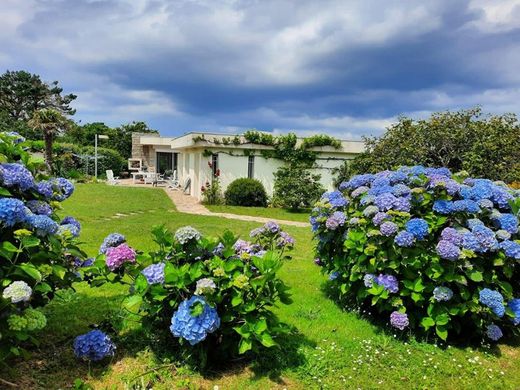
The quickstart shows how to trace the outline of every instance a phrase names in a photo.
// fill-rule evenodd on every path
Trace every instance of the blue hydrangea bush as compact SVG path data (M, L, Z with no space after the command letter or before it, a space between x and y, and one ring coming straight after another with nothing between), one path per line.
M494 342L504 335L519 333L520 315L520 245L519 222L520 194L502 183L468 177L463 173L453 174L447 169L416 166L370 174L357 175L339 186L339 190L325 193L312 211L310 222L317 242L315 263L323 268L344 302L371 313L399 330L425 334L433 333L443 340L456 338L481 340L482 336Z
M174 353L179 351L195 358L197 364L202 364L219 362L245 354L253 355L267 348L277 347L281 337L287 333L288 327L279 321L270 308L279 303L287 304L291 302L287 286L277 276L277 272L283 264L294 244L294 239L273 222L269 222L263 226L251 232L249 241L242 240L227 231L219 238L205 237L193 227L185 226L172 233L163 226L154 227L152 233L157 249L143 253L130 248L123 235L116 233L110 234L101 245L99 255L92 265L85 268L85 277L94 287L107 283L128 283L130 292L121 305L132 319L138 318L151 339L161 340L161 344Z
M62 178L50 178L41 171L42 164L34 161L24 149L22 137L15 133L0 133L0 362L11 356L28 355L27 345L40 343L36 334L46 326L46 317L40 309L53 298L57 290L70 287L73 282L79 280L77 269L83 264L84 254L75 244L81 228L79 222L72 217L59 218L56 213L62 201L68 198L74 190L72 183Z

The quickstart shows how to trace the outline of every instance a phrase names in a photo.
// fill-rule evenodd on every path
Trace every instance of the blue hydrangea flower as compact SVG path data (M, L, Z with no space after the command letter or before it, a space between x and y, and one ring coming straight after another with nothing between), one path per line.
M276 222L272 221L268 221L264 226L264 228L272 233L276 233L280 231L280 227Z
M390 193L384 193L375 197L374 203L379 209L381 211L387 211L393 208L394 204L397 199L395 196Z
M494 324L489 324L491 325L488 325L486 332L487 337L494 341L498 341L503 335L501 328Z
M65 200L71 196L74 191L74 186L69 180L59 177L61 178L56 178L51 181L54 191L53 195L53 199L61 202Z
M494 206L492 201L488 199L482 199L478 201L479 208L480 207L486 209L492 209Z
M342 184L340 190L351 189L355 189L361 186L364 186L371 183L374 179L376 177L372 174L364 174L360 175L356 175L351 178L348 182Z
M51 182L49 181L41 181L36 184L36 191L40 194L44 196L45 198L50 199L53 197L53 186Z
M517 234L519 225L518 218L512 214L502 214L498 219L498 221L500 228L512 234Z
M374 202L375 198L375 196L371 195L366 195L362 197L360 201L360 204L364 206L367 205L372 204Z
M387 193L391 194L393 189L393 187L388 184L386 185L381 185L375 186L374 183L368 192L368 194L376 197L383 194Z
M382 212L378 212L373 218L372 221L374 225L378 226L387 219L390 219L390 216L386 213Z
M449 301L453 296L453 292L450 288L442 286L439 286L434 288L433 292L433 296L436 301Z
M382 223L380 227L380 230L381 234L387 237L394 235L398 230L398 226L394 223L389 221L385 221L387 222Z
M96 329L77 337L74 341L73 346L75 355L79 358L94 361L98 361L108 356L113 356L116 348L114 344L106 334L100 330Z
M480 209L478 205L475 201L467 199L463 199L465 200L458 200L453 202L451 208L453 213L454 212L460 212L475 213L479 213Z
M442 241L443 240L450 242L455 245L459 246L462 245L463 241L463 237L461 233L455 229L450 227L444 228L441 234Z
M392 172L391 173L388 177L390 184L400 183L404 182L408 178L408 174L406 171L399 169L399 170Z
M194 345L202 341L206 338L208 333L212 333L218 329L220 325L220 319L215 309L208 305L203 296L195 296L183 301L179 306L178 310L172 316L170 329L173 335L184 339L188 341L190 345ZM195 304L199 304L203 305L203 309L202 313L196 316L192 316L191 312L193 307Z
M413 234L406 231L400 231L395 238L394 241L398 246L403 247L411 247L414 245L415 241L415 237Z
M315 216L311 216L309 219L309 223L311 224L311 228L312 232L316 232L319 229L320 225Z
M487 251L487 250L477 238L474 234L470 232L467 232L463 234L463 241L462 246L466 249L471 250L477 253L483 253Z
M66 237L70 235L72 237L78 237L80 234L80 230L76 227L78 226L70 224L67 224L63 225L59 225L58 228L57 234L61 236Z
M396 277L392 275L380 274L379 276L375 278L375 282L379 285L383 286L385 289L392 293L397 293L399 289L398 286L398 281Z
M347 205L348 205L348 200L342 196L344 195L339 191L332 191L334 192L329 192L325 193L322 197L322 199L328 200L328 201L332 206L336 208L343 207Z
M339 272L335 271L331 273L330 272L328 279L330 280L328 281L332 281L336 280L339 276Z
M440 214L445 215L450 214L453 210L453 202L446 200L436 200L433 205L433 211L434 211Z
M428 228L429 228L428 224L424 219L418 218L412 218L407 222L405 226L406 230L407 231L412 234L416 238L420 240L424 239L428 234Z
M31 173L24 165L16 163L4 163L0 165L0 181L2 185L9 188L14 187L19 189L22 191L26 191L32 189L34 186L34 179Z
M59 233L64 234L62 233L68 232L74 237L78 237L80 234L81 228L81 224L74 218L70 216L66 216L61 222L59 228Z
M444 240L440 240L437 245L436 247L436 251L439 255L442 258L447 260L454 261L459 259L461 254L461 251L458 246L455 245L449 241Z
M45 215L49 216L51 215L53 211L50 205L47 203L43 201L37 200L31 200L26 203L26 205L32 213L40 215Z
M18 133L13 131L9 131L11 132L5 132L5 134L9 136L14 138L13 141L14 144L19 144L25 142L26 139Z
M26 217L26 222L31 228L35 230L38 236L43 236L52 235L57 233L59 228L58 224L52 219L45 215L40 215L32 214Z
M157 264L152 264L142 270L141 273L144 275L147 280L148 284L152 285L153 284L160 284L164 283L164 275L165 263L155 263Z
M514 298L508 302L507 306L515 315L515 317L511 319L514 325L519 325L520 323L520 299L518 298Z
M516 260L520 260L520 244L516 242L508 240L501 242L499 246L504 252L507 257L512 258Z
M498 242L495 236L495 233L490 229L483 225L475 225L472 230L472 234L475 236L482 248L484 248L484 252L488 251L492 251L498 249Z
M345 190L349 189L349 183L345 181L345 182L340 183L339 187L337 188L341 191L345 191Z
M467 226L471 231L475 226L479 225L482 225L483 227L484 223L479 219L477 218L467 219Z
M513 199L513 195L509 192L505 188L497 186L493 186L493 194L491 198L491 199L494 203L498 205L499 208L504 209L508 209L510 208L509 203L509 201Z
M336 211L327 219L326 224L327 229L332 230L336 230L339 226L343 226L344 225L346 221L346 217L344 213L340 211Z
M121 234L117 233L110 233L104 240L101 246L100 247L99 252L102 254L106 254L107 250L112 247L116 247L125 242L126 240L125 236Z
M503 317L505 313L504 300L502 295L497 291L485 288L480 291L479 296L479 301L485 306L489 308L499 317Z
M23 202L17 199L13 198L0 198L0 222L4 224L5 226L10 227L14 226L15 224L24 222L27 216L26 208Z

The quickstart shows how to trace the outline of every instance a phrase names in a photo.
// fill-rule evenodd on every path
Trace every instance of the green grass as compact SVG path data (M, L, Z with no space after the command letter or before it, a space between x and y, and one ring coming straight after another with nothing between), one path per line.
M151 383L155 389L188 388L211 388L218 384L221 389L312 388L356 388L445 389L490 388L511 389L520 387L520 363L518 347L504 344L490 348L443 348L434 344L394 335L389 329L376 326L352 312L345 311L323 293L326 281L312 261L312 238L308 228L288 227L287 231L297 239L294 258L282 268L281 276L292 288L294 304L275 309L281 319L299 330L299 336L291 341L293 348L270 353L258 361L247 364L230 364L228 370L203 374L190 371L184 367L174 369L145 347L133 333L122 336L118 343L118 352L112 361L89 365L75 359L70 346L75 336L88 330L89 325L117 315L118 303L125 294L125 287L113 286L91 289L85 284L78 284L76 293L64 292L47 307L48 327L42 335L42 345L27 362L19 361L0 373L0 377L18 383L21 388L55 389L69 387L75 378L81 378L98 389L140 389ZM229 228L244 236L259 223L255 223L179 213L175 211L165 193L159 189L122 188L99 185L78 185L75 195L64 203L63 215L75 215L84 222L82 235L85 250L94 256L103 238L109 233L117 231L126 235L130 245L142 249L154 248L149 233L151 226L163 222L171 229L190 224L205 234L216 235ZM126 214L117 219L105 218L118 214Z
M295 211L279 208L248 207L238 206L214 205L205 205L210 211L220 213L229 213L243 215L257 216L267 218L304 222L308 222L310 210L305 210Z

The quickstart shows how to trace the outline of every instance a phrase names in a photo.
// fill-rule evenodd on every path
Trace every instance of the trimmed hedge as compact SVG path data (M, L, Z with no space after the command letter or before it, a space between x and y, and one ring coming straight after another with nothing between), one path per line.
M244 206L253 207L255 206L260 207L267 207L267 195L264 187L262 183L255 179L245 178L241 178L233 181L228 187L225 192L226 205Z

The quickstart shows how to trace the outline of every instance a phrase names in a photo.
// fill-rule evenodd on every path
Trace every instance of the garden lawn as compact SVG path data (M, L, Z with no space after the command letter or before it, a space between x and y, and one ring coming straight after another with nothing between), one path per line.
M265 218L269 218L281 220L286 220L302 222L308 222L310 210L308 209L294 211L280 208L248 207L238 206L216 205L205 205L210 211L218 213L230 213L234 214L256 216Z
M78 377L98 389L146 388L147 384L156 389L187 388L212 388L217 384L221 389L310 388L360 388L441 389L492 388L511 389L520 387L520 363L518 347L505 344L477 349L436 346L434 342L421 342L394 334L392 330L375 326L355 313L344 311L323 293L326 281L312 261L313 244L310 229L290 227L286 230L296 238L294 257L281 271L281 276L292 288L294 304L275 309L281 319L299 331L288 338L283 351L275 350L255 362L230 364L226 370L200 374L178 365L174 368L171 363L145 347L138 330L130 330L117 340L118 350L114 359L90 365L75 359L71 346L74 336L87 331L90 324L98 324L106 319L118 320L118 304L125 292L125 288L107 285L98 289L90 288L84 283L77 285L77 292L64 292L46 309L49 321L40 347L28 361L18 361L0 372L0 378L18 383L21 388L64 389ZM63 215L75 215L83 222L82 236L85 250L94 256L105 235L116 231L126 235L130 245L140 249L154 248L148 231L154 224L165 223L171 230L189 224L209 235L217 235L229 228L245 237L252 228L260 225L255 223L177 213L162 189L128 188L90 184L77 186L76 194L64 203Z

